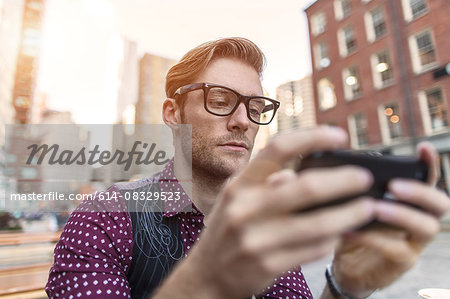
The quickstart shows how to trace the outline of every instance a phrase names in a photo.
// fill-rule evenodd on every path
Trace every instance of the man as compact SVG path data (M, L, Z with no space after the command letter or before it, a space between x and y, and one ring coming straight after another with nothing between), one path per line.
M164 171L150 179L111 188L106 192L124 194L141 190L162 191L183 190L178 206L164 205L164 212L101 212L96 201L84 203L72 214L55 249L55 259L46 289L50 297L141 298L243 298L254 296L265 298L313 298L298 266L322 257L335 250L334 263L327 272L329 282L324 289L322 298L353 298L362 298L391 283L412 266L423 249L439 231L439 219L449 207L449 199L432 186L437 178L437 154L427 143L419 146L419 156L431 166L430 184L396 179L389 184L389 191L401 201L422 207L426 212L399 204L378 202L370 198L360 198L351 202L328 208L299 212L311 206L367 190L373 179L367 170L349 166L330 169L310 170L297 174L283 168L284 164L299 155L305 156L316 150L326 150L344 147L348 137L342 129L326 127L277 136L248 164L258 127L271 121L278 107L278 102L264 97L260 81L264 58L257 46L244 38L229 38L202 44L185 55L168 73L166 85L167 98L163 107L163 120L173 130L176 150L174 160L165 167ZM359 227L375 219L396 227L384 230L354 231ZM180 124L192 124L192 154L186 147L187 141ZM192 162L192 189L181 179ZM181 211L192 201L192 212L186 213Z

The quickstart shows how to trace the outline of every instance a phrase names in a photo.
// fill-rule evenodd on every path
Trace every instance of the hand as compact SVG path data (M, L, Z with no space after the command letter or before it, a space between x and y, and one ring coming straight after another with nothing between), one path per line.
M420 158L428 163L430 171L428 184L412 180L404 180L396 179L391 181L388 188L393 195L400 200L420 207L424 210L412 208L405 205L381 201L376 203L376 220L393 226L374 229L348 234L336 251L334 262L334 271L336 279L344 291L357 297L366 297L375 290L389 285L414 265L425 247L435 236L440 230L439 219L449 208L450 200L444 193L434 188L439 176L439 156L429 143L423 143L418 146Z
M369 222L374 216L374 203L368 199L360 199L339 206L304 212L297 212L314 205L344 196L361 193L369 188L372 182L372 178L368 171L354 166L348 166L331 169L310 169L299 174L282 169L283 164L299 155L306 155L316 150L330 150L345 146L348 137L342 129L322 127L317 129L277 136L262 150L236 178L225 187L207 220L206 227L198 243L191 250L190 254L175 270L160 290L161 296L176 298L174 288L184 282L184 299L190 291L195 292L195 298L201 298L197 290L201 289L204 297L215 298L241 298L259 292L283 272L302 264L318 259L332 252L343 233Z

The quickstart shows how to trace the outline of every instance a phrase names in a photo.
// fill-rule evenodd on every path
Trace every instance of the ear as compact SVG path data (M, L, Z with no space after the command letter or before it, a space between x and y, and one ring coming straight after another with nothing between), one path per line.
M176 103L175 99L169 98L168 98L163 102L162 116L164 123L173 128L175 124L176 125L181 124L181 107Z

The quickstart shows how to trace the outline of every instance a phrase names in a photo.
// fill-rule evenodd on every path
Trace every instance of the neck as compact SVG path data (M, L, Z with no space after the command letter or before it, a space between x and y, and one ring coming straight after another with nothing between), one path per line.
M193 171L193 196L191 197L196 206L205 216L209 214L217 200L217 197L228 180L226 179L219 179Z
M176 155L174 162L174 172L179 182L197 208L206 216L209 214L212 209L218 195L228 180L224 179L211 177L211 175L205 174L198 170L192 169L191 171L191 167L183 158Z

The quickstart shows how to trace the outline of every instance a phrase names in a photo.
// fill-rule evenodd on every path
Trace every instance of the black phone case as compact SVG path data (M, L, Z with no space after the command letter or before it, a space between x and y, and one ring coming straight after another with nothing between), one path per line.
M309 210L325 206L329 206L342 203L361 196L369 196L376 199L387 200L395 200L395 198L387 192L387 185L390 180L394 178L403 178L414 179L425 182L428 177L428 166L424 162L412 157L402 156L384 156L376 152L368 152L348 150L338 150L326 152L316 152L308 156L301 160L296 170L301 171L311 168L322 167L333 167L345 165L355 165L366 168L373 174L374 182L370 189L367 192L336 200L329 203L323 204L307 209Z

